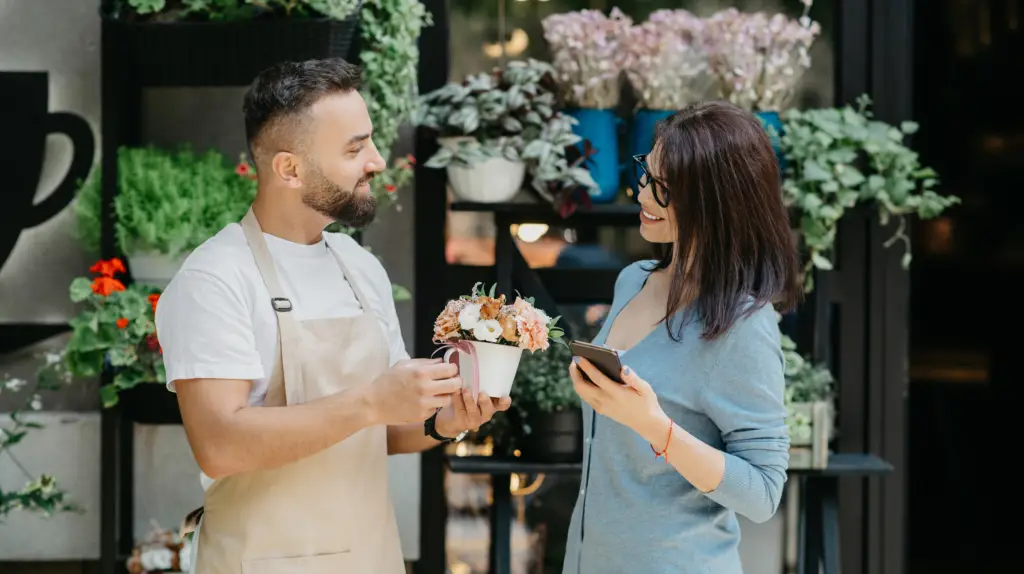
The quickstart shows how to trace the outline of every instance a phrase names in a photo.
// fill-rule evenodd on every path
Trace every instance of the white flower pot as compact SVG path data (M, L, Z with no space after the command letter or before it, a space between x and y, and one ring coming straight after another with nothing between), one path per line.
M128 256L128 261L134 282L155 286L162 289L166 287L173 277L179 270L190 253L187 253L174 257L158 253L139 252Z
M449 165L447 169L448 180L456 196L463 201L487 203L498 203L508 201L518 194L522 188L526 173L526 163L521 161L514 162L503 158L491 158L481 163L468 167ZM444 147L452 149L457 148L458 142L474 139L467 137L450 137L437 140Z
M473 347L473 354L450 349L445 353L445 361L450 362L453 355L457 355L457 361L464 388L473 389L475 381L479 383L478 392L497 398L509 396L522 354L522 349L514 346L475 341L464 341ZM479 372L479 382L475 377Z

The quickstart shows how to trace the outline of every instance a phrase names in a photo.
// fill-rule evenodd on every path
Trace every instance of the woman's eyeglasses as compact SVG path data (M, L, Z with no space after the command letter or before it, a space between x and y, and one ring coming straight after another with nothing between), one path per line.
M634 174L637 184L636 193L650 185L652 193L656 202L663 207L668 207L669 199L669 190L649 173L647 165L647 154L633 155L634 165Z

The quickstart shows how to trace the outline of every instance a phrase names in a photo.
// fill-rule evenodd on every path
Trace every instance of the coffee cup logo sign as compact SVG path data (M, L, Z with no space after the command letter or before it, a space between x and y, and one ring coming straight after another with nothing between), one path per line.
M93 161L95 146L94 135L88 123L82 117L66 112L49 112L49 80L47 72L0 72L0 141L0 173L4 173L4 181L0 186L3 202L0 212L0 272L13 250L22 231L44 223L62 211L73 199L79 183L89 174ZM69 169L57 188L37 203L35 198L42 172L46 149L46 137L51 134L60 134L69 138L73 147L73 156Z

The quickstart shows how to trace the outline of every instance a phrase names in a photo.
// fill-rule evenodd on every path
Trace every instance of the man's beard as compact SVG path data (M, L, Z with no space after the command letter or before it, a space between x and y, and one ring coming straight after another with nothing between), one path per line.
M372 193L358 193L355 189L346 191L342 187L328 179L317 166L314 166L313 181L309 182L310 191L304 195L303 202L309 207L321 214L348 227L361 228L370 224L375 219L376 201ZM369 183L375 174L368 174L357 183L355 187L364 183Z

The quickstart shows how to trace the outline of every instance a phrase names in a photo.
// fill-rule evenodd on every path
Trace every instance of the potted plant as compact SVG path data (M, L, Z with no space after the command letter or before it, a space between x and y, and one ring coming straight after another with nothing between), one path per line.
M105 31L113 40L119 69L129 71L139 83L146 86L203 85L247 85L260 70L280 61L330 57L350 57L357 40L361 0L118 0L104 0L102 12Z
M613 109L619 104L621 91L621 72L625 63L625 43L632 20L617 8L613 8L609 16L598 10L585 10L549 15L542 22L545 37L552 54L552 62L557 71L561 97L568 105L567 113L576 118L575 134L592 145L595 150L589 167L598 187L589 195L592 201L600 203L614 202L620 189L620 169L618 135L618 119Z
M163 289L192 250L230 223L241 219L255 197L256 185L252 167L242 159L235 167L227 165L220 154L212 150L200 155L185 147L173 152L151 147L125 148L118 150L118 193L114 201L117 243L120 252L125 254L134 279ZM80 190L76 207L76 232L85 247L95 253L99 251L100 225L101 170L96 169Z
M511 427L517 430L507 444L519 450L521 459L540 462L579 462L582 458L583 433L581 403L568 374L568 366L572 358L571 352L566 345L554 345L547 353L524 357L514 385L513 408L509 415L516 423Z
M61 366L70 376L78 378L95 378L104 372L112 373L111 382L100 388L103 405L109 407L118 403L118 392L132 388L141 383L163 383L165 379L162 351L156 333L154 315L161 291L157 288L140 283L132 283L126 286L119 278L127 271L121 259L100 260L90 268L91 277L76 277L69 287L69 296L73 302L82 304L82 310L69 322L72 332L67 344L60 355Z
M652 149L655 123L689 104L706 98L713 85L702 44L703 20L684 9L660 9L653 12L645 22L630 27L622 46L625 57L624 71L637 99L637 108L631 121L629 140L629 155L646 154Z
M782 14L743 13L734 8L719 11L706 20L702 40L709 57L709 65L716 82L720 97L756 114L769 131L780 162L784 160L778 139L782 129L779 114L787 108L795 95L800 80L811 64L809 52L811 45L820 33L820 25L808 17L813 0L801 0L804 6L803 14L796 21Z
M833 376L826 366L812 363L797 352L796 345L789 337L782 336L782 347L785 360L785 402L788 414L786 420L790 438L790 468L824 468L828 464L829 444L834 435L834 400L832 388L834 381Z
M535 306L532 298L517 297L514 303L506 304L505 294L495 295L496 284L492 286L489 292L484 290L481 283L476 283L470 294L449 301L435 320L433 341L448 348L445 355L446 362L457 351L461 377L474 394L484 393L493 398L509 396L524 349L533 353L549 350L551 340L559 341L565 333L557 325L559 317L551 318Z
M550 64L532 60L510 62L505 69L471 76L461 83L450 83L422 97L414 116L415 123L437 133L441 149L425 162L426 167L447 168L449 180L456 195L467 201L500 202L509 200L520 191L527 173L531 175L531 187L549 201L555 201L552 189L569 190L581 187L592 189L596 186L588 171L577 163L571 163L567 148L580 140L572 131L573 118L560 112L555 91L557 87Z
M858 98L856 106L810 110L787 110L782 117L784 128L780 144L787 159L783 188L786 204L797 211L802 244L809 254L805 270L805 291L813 289L813 269L829 270L833 268L831 257L839 221L847 210L858 204L867 204L877 209L881 225L886 225L892 217L898 218L899 226L885 246L902 241L906 249L903 259L903 268L910 267L911 251L905 217L913 213L924 219L936 217L949 206L960 203L956 196L940 196L933 190L938 182L936 171L920 164L919 156L905 144L904 138L918 130L914 122L903 122L897 127L874 119L869 109L870 98L865 95Z

